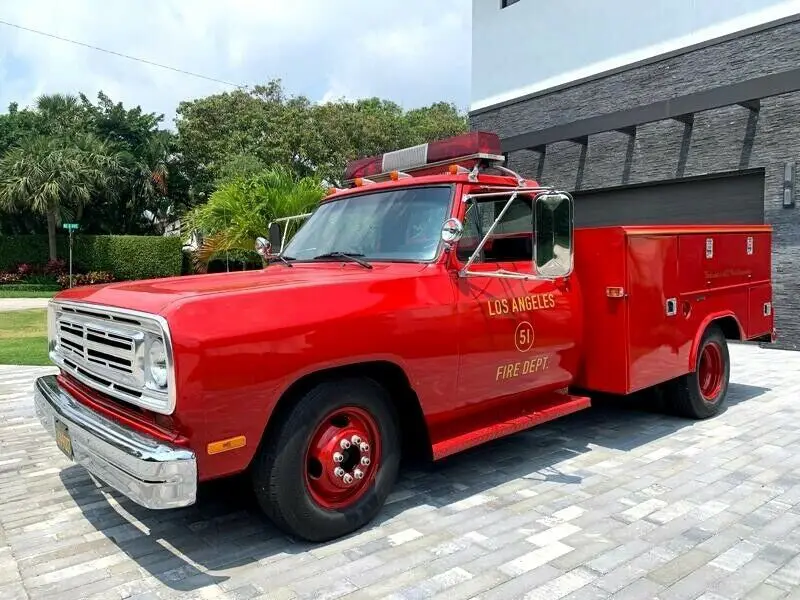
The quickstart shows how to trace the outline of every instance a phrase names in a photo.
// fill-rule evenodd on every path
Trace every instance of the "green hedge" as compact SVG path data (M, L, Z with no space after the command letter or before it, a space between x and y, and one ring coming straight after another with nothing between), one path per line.
M61 289L57 283L49 284L36 284L20 283L18 284L6 284L0 285L0 291L27 292L53 292L58 291Z
M141 279L180 275L182 270L182 240L177 236L123 236L83 235L79 234L75 236L73 250L73 262L78 271L109 271L119 280ZM45 264L49 257L47 237L43 235L28 235L26 236L0 236L0 271L7 270L20 263ZM69 253L69 244L67 236L58 236L58 257L67 260Z

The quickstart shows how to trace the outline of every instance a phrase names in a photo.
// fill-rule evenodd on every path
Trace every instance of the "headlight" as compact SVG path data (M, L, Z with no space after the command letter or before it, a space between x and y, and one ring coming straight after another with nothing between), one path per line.
M151 381L157 387L163 389L167 387L168 379L167 354L163 341L159 338L151 339L147 352L147 368Z

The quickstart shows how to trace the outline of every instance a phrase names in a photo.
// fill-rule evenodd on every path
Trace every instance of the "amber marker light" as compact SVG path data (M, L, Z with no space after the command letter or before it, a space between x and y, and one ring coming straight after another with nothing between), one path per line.
M207 447L207 454L212 455L217 454L244 447L246 444L246 437L242 435L227 439L209 443Z

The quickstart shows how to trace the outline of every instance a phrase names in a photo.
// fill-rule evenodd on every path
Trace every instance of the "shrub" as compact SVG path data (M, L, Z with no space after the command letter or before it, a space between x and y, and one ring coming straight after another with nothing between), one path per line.
M100 271L94 271L84 274L73 274L72 281L73 287L88 285L101 284L113 282L115 279L112 273ZM69 287L70 279L69 274L64 275L60 275L57 280L59 286L64 289Z
M57 283L53 282L48 284L38 284L24 283L0 285L0 291L5 292L54 292L60 289Z
M75 237L73 249L73 272L103 271L112 273L116 280L144 279L177 275L181 274L183 257L181 238L173 236L101 236L79 234ZM47 237L43 235L27 235L23 236L0 236L0 270L15 269L21 263L32 265L43 265L42 272L53 277L67 273L68 238L62 236L58 237L59 260L49 263Z
M27 263L22 263L17 266L17 273L23 278L31 275L34 271L33 267Z
M57 259L53 260L48 260L43 270L44 274L53 277L57 277L68 272L68 266L66 262L62 259Z
M0 272L13 270L16 271L16 266L20 263L45 263L49 255L47 235L24 235L10 236L0 235ZM68 245L65 239L64 248Z
M12 284L16 284L22 281L22 276L17 273L0 273L0 285Z

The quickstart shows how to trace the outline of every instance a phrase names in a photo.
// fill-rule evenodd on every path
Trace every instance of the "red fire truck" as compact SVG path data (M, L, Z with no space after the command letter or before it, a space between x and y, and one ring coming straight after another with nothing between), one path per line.
M35 382L35 404L39 418L64 453L101 480L145 507L163 509L194 504L199 482L247 472L263 509L282 530L314 542L331 539L362 527L379 512L394 483L402 453L422 450L434 460L590 406L591 393L627 394L659 386L674 411L689 418L708 418L721 411L731 373L727 340L772 340L774 335L771 296L771 229L766 226L625 226L574 229L572 195L519 176L505 167L498 136L484 132L473 133L360 160L348 165L346 189L332 189L283 248L259 238L264 270L117 283L64 290L49 304L49 355L61 372Z

